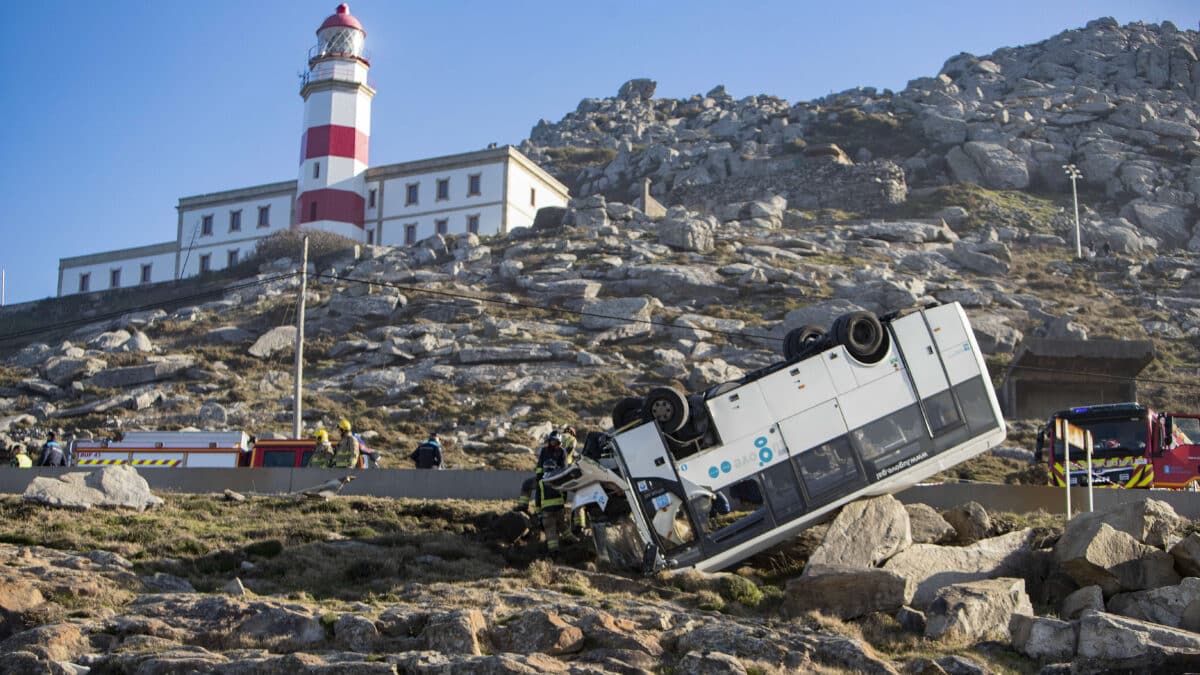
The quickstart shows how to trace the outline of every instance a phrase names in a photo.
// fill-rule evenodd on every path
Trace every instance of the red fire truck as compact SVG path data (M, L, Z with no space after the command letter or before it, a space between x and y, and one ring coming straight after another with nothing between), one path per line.
M141 468L170 468L305 467L315 448L314 439L255 439L244 432L182 432L127 432L121 441L95 441L79 440L72 443L71 452L76 466L127 464ZM361 457L358 468L366 468L365 458Z
M1092 433L1092 474L1088 475L1086 449L1071 447L1069 477L1070 485L1086 485L1090 482L1096 487L1194 489L1200 486L1200 415L1159 413L1139 403L1119 403L1076 407L1056 412L1038 434L1037 459L1048 461L1051 485L1064 486L1064 449L1062 440L1056 437L1056 420L1061 419Z

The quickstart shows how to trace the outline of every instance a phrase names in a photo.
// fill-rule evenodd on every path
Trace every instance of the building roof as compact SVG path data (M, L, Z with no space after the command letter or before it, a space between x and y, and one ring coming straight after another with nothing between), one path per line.
M567 187L510 144L499 147L470 152L373 167L367 170L366 175L367 180L389 178L431 171L474 166L509 159L516 162L560 193L564 197L569 197L569 191Z
M1069 377L1071 372L1083 374L1098 373L1119 377L1134 377L1156 358L1154 343L1148 340L1140 340L1041 338L1025 338L1016 351L1005 376L1012 377L1014 369L1024 376L1041 372L1058 378Z
M365 34L365 31L357 18L350 14L348 4L342 3L337 6L335 13L327 18L318 29L318 33L326 28L337 27L347 27L355 29Z
M59 270L72 267L117 262L130 259L173 253L178 250L178 243L175 239L162 243L90 254L80 256L59 258Z

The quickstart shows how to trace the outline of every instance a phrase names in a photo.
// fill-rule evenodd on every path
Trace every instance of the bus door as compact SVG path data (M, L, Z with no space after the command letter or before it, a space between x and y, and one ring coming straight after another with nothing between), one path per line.
M1164 438L1156 446L1161 451L1152 454L1156 487L1182 488L1200 480L1200 415L1190 415L1172 414L1166 416Z

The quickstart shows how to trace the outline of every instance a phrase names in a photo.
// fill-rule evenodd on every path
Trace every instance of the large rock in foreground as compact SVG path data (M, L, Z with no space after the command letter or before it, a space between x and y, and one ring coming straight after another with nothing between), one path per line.
M927 607L934 599L936 592L944 586L992 578L1023 576L1033 568L1031 543L1033 530L1027 529L987 539L965 547L954 547L929 544L917 544L891 558L882 568L914 581L917 585L912 605L919 608Z
M1151 672L1157 667L1169 672L1189 672L1179 667L1194 669L1200 662L1200 634L1100 612L1086 612L1080 621L1077 657L1071 672L1097 673L1125 670L1136 672Z
M810 556L805 574L815 565L832 565L863 568L875 567L913 544L908 514L903 505L891 494L874 498L858 500L843 507L829 528L821 544Z
M1033 609L1022 579L1000 578L947 586L939 591L927 614L926 636L935 639L947 637L974 640L995 637L1010 638L1009 625L1014 614L1033 615Z
M1099 585L1107 597L1123 591L1134 591L1178 584L1181 579L1174 569L1174 559L1165 551L1141 543L1125 532L1117 530L1102 521L1092 520L1081 527L1068 528L1054 548L1054 558L1063 570L1080 586Z
M814 565L810 562L805 568L803 576L789 580L785 591L784 608L790 616L797 616L808 611L817 611L844 619L851 619L877 612L893 613L911 601L915 589L912 581L886 570L818 565Z
M146 508L161 505L164 501L151 493L148 483L130 465L107 466L92 472L76 472L64 474L58 477L35 477L22 495L25 501L59 507L79 509L87 509L94 506L132 508L140 511Z

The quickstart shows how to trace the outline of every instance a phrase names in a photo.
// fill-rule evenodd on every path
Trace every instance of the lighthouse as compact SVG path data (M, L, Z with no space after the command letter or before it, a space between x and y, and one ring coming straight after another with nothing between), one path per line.
M360 22L350 13L348 5L343 3L317 28L317 43L308 53L308 71L304 76L300 93L304 101L304 129L301 141L300 167L294 223L299 226L327 231L348 237L358 242L364 242L364 178L367 169L371 103L375 92L368 83L369 62L364 53L365 32Z

